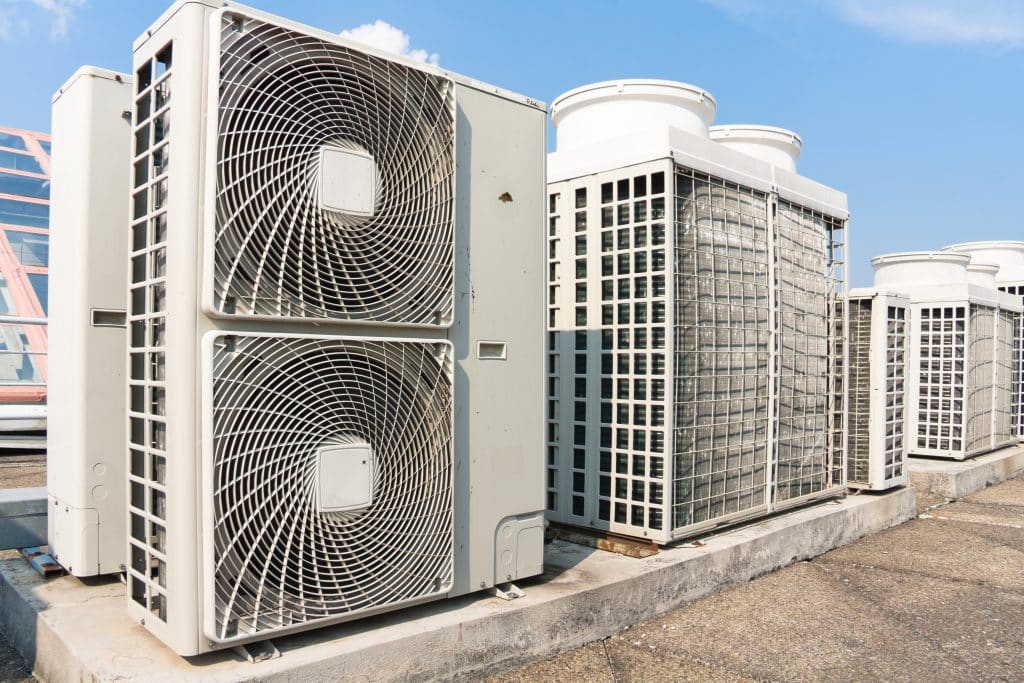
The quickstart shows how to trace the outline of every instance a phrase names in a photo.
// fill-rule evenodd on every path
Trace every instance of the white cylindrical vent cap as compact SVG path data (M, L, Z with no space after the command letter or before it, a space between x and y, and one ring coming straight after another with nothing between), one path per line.
M670 126L707 138L709 125L713 122L717 106L716 102L710 93L696 86L674 81L643 79L629 79L589 84L569 91L556 98L551 105L551 116L557 135L557 149L561 151L585 146L628 135L649 132L660 134Z
M790 130L776 127L756 125L720 125L709 128L710 138L732 149L767 162L777 167L795 173L797 172L797 160L802 150L802 140L798 134Z
M891 289L898 292L904 291L908 287L916 287L940 284L966 284L968 279L966 266L970 263L970 256L940 251L895 253L879 256L872 259L872 265L875 271L874 287L880 290Z
M976 261L994 264L999 267L996 277L997 283L1024 283L1024 241L978 241L945 246L944 251L971 255Z
M1000 266L988 263L976 262L973 257L972 260L966 267L968 282L972 284L991 289L997 289L996 276Z

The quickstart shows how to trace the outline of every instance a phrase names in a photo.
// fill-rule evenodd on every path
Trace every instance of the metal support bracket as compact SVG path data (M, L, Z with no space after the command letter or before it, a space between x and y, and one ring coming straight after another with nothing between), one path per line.
M45 579L63 575L66 571L41 547L20 548L20 555Z
M525 596L525 592L519 588L513 583L509 582L489 588L487 592L503 600L510 601Z
M243 659L253 664L264 661L278 658L281 656L279 651L271 640L264 640L235 646L231 649Z

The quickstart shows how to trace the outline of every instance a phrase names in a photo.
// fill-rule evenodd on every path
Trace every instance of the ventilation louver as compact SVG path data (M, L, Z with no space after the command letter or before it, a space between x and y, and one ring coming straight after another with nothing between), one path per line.
M228 13L224 17L221 35L215 210L213 308L220 314L321 318L420 325L447 325L452 319L454 256L454 94L448 79L302 33Z
M214 563L206 569L213 588L212 631L225 640L412 602L449 591L453 569L452 426L451 348L447 343L217 333L212 346L212 453L207 453L209 496L213 503L212 529L207 530Z

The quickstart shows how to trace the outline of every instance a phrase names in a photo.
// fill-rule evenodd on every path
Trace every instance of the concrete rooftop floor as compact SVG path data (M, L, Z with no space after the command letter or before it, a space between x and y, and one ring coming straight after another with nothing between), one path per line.
M1024 475L953 502L925 499L921 518L865 538L813 560L793 565L674 611L658 619L630 627L615 636L489 679L492 683L579 680L589 683L662 680L685 681L802 680L1024 680L1024 503ZM0 488L45 485L45 466L41 455L0 456ZM33 681L29 670L0 633L0 683Z
M862 539L810 561L798 563L740 586L695 602L652 621L636 625L606 640L488 679L493 683L581 680L591 683L640 681L855 680L925 681L1024 680L1024 475L953 502L923 509L921 518Z

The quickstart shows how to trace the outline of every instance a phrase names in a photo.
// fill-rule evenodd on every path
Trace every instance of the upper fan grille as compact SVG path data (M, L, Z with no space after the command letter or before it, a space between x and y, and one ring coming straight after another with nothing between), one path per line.
M227 13L221 35L217 142L214 307L220 313L357 320L402 324L446 324L452 318L454 270L454 98L451 83L442 77L277 26ZM347 150L367 160L361 178L334 177L334 185L373 186L359 201L373 205L350 213L323 201L324 150Z
M451 353L447 344L329 338L224 335L213 347L213 415L212 454L213 556L207 570L212 572L215 639L246 636L322 619L338 618L441 594L449 590L453 573L452 413ZM353 443L372 453L372 500L358 511L324 512L320 506L320 456L324 450L342 450Z

